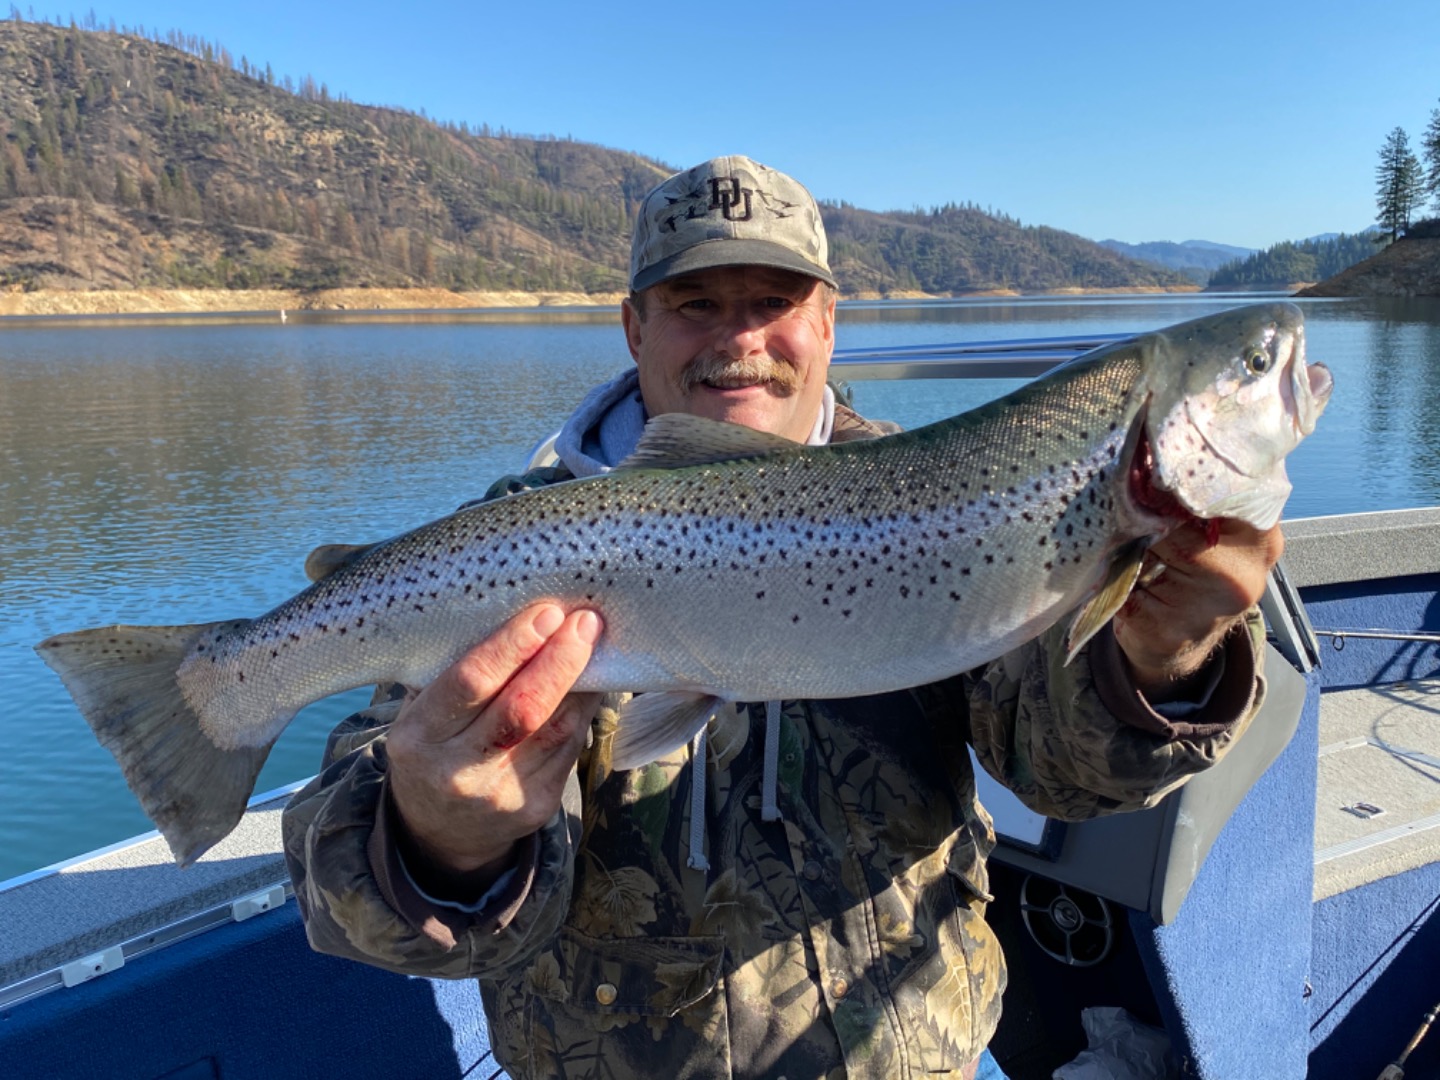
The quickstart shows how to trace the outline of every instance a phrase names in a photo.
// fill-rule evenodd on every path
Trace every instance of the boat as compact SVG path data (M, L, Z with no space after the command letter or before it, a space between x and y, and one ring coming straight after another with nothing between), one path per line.
M1167 1040L1174 1075L1218 1080L1440 1077L1440 1031L1424 1037L1440 986L1440 509L1419 509L1285 520L1286 553L1263 602L1270 634L1267 705L1225 760L1148 811L1064 826L1032 814L981 773L981 799L996 819L1001 841L992 859L990 921L1001 937L1011 970L1004 1015L992 1049L1012 1080L1046 1077L1086 1047L1083 1018L1116 1006ZM498 1078L475 983L405 978L310 951L280 851L280 812L298 784L256 796L239 828L189 870L179 872L156 832L0 883L0 1055L6 1077L201 1080L332 1076ZM838 379L1035 376L1118 336L837 351L831 372Z

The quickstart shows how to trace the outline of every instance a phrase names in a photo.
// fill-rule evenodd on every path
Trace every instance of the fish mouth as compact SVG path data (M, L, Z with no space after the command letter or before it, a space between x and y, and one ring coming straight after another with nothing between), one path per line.
M1303 437L1313 433L1318 417L1327 404L1333 390L1333 375L1323 363L1306 364L1302 350L1293 362L1290 374L1290 391L1295 404L1294 421L1298 436Z
M1132 505L1146 514L1170 524L1176 524L1197 519L1196 515L1186 507L1174 493L1159 486L1153 450L1144 414L1136 422L1137 434L1132 435L1134 445L1129 460L1126 489Z
M1282 335L1282 346L1289 354L1285 359L1286 369L1280 383L1281 396L1290 418L1296 442L1313 433L1317 419L1325 407L1333 389L1333 379L1328 369L1321 363L1307 363L1304 330L1302 325L1287 335Z

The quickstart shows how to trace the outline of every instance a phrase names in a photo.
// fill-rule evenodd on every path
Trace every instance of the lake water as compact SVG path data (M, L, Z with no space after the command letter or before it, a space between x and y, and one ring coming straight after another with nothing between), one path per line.
M523 463L536 440L555 429L590 386L629 365L613 311L389 317L367 323L304 315L289 322L0 321L0 739L0 881L151 828L57 680L32 652L33 644L55 632L118 622L188 623L259 614L304 586L303 558L317 543L374 541L445 513ZM1331 366L1338 389L1317 431L1289 460L1295 488L1286 517L1440 504L1440 301L1387 302L1305 301L1309 355ZM1145 330L1234 305L1252 298L1185 296L842 305L838 337L841 348ZM860 411L912 426L953 414L1019 384L1011 381L953 382L857 384ZM282 737L259 780L259 792L314 773L329 728L367 697L360 690L309 707Z

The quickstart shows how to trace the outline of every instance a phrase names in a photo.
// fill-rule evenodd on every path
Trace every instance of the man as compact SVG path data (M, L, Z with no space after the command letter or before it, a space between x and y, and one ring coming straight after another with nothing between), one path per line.
M998 1020L1005 975L998 943L984 921L993 830L976 796L966 740L992 773L1038 811L1069 820L1147 805L1222 754L1259 705L1260 624L1253 610L1281 537L1226 522L1213 548L1199 530L1183 530L1154 549L1167 568L1066 668L1057 629L988 666L932 687L845 701L768 702L720 710L693 745L639 770L611 769L616 702L570 691L603 628L596 613L542 604L518 616L423 690L395 693L333 735L325 771L298 794L285 814L285 848L313 946L409 974L479 978L496 1055L512 1076L973 1077ZM590 394L556 441L561 465L496 485L491 495L606 470L633 450L647 416L691 412L814 443L873 437L884 431L839 403L825 382L834 339L836 291L817 205L798 182L742 157L726 157L673 176L651 192L640 209L622 325L636 368Z

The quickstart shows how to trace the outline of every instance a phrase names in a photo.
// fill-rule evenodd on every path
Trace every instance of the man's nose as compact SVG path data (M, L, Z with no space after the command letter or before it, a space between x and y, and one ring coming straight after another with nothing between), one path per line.
M717 327L714 343L716 350L737 359L763 352L765 347L764 327L768 324L761 314L744 307L731 311L727 311Z

